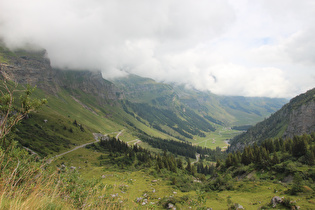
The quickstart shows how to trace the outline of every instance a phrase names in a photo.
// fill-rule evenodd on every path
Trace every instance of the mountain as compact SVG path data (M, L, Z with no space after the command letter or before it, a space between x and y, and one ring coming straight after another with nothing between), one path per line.
M187 88L182 85L168 84L158 83L153 80L148 78L144 78L134 75L130 75L126 77L112 80L113 83L122 89L127 99L136 103L147 103L153 106L161 106L168 107L173 106L170 104L180 104L185 107L191 109L211 122L217 124L229 126L236 125L253 125L281 108L287 101L286 99L271 98L263 97L224 96L216 95L208 91L201 91L191 88Z
M255 98L221 96L176 85L159 83L151 79L132 75L112 81L105 80L99 72L52 69L44 51L29 52L21 50L13 52L0 47L0 93L6 93L5 87L17 90L24 90L27 83L38 86L31 96L37 98L46 98L48 102L41 110L29 113L14 129L12 136L7 135L5 141L18 141L17 146L10 149L0 148L2 152L0 164L1 172L0 209L38 208L79 209L85 208L98 209L152 208L205 209L235 209L239 208L254 209L260 208L268 209L278 204L277 208L314 209L314 191L315 135L298 137L288 141L268 140L260 146L247 147L243 152L229 153L223 152L216 143L227 139L239 132L232 130L226 126L239 125L237 129L245 128L267 116L281 106L283 99ZM300 99L292 99L291 114L274 127L288 122L286 135L298 128L306 130L312 129L303 126L305 121L313 121L313 91ZM13 97L18 105L20 91L15 91ZM270 203L271 198L282 203ZM289 124L290 116L295 124ZM18 81L17 87L12 81ZM1 94L1 106L4 98ZM15 114L17 110L12 110L11 114ZM38 158L38 155L50 158ZM7 77L7 83L2 82Z
M273 114L267 119L261 122L256 124L254 127L250 128L247 132L235 137L231 142L231 150L242 148L246 145L250 145L255 142L259 143L266 139L271 138L279 137L284 138L293 138L294 135L310 134L315 131L315 88L314 88L290 100L290 102L284 105L280 110Z
M94 131L105 133L117 132L124 129L128 133L130 140L137 138L139 132L144 132L150 135L167 139L190 141L196 144L196 139L202 142L207 140L208 136L217 130L228 126L253 124L263 119L281 107L285 103L285 99L255 98L223 96L218 96L209 92L204 92L176 85L160 83L148 78L144 78L134 75L110 81L103 79L100 72L65 70L56 69L52 68L45 50L33 51L20 50L12 51L2 46L0 50L1 73L2 77L15 81L21 85L29 84L37 87L35 96L48 98L48 105L25 121L17 132L18 137L23 144L44 154L55 153L65 150L78 144L88 142L82 137L82 142L74 141L72 137L78 138L80 130L71 123L75 121L85 126L85 131L90 133ZM43 148L42 143L45 142L45 137L52 139L57 132L60 139L58 143ZM236 134L231 132L223 138L220 129L216 135L223 139L229 138ZM47 124L42 124L45 119L49 119ZM69 133L70 129L79 133Z

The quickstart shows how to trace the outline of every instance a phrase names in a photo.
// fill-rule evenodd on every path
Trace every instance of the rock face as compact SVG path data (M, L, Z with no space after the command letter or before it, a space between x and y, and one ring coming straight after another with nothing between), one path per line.
M20 84L29 84L33 86L36 86L51 94L57 94L60 88L60 87L65 89L75 96L78 90L91 95L96 96L100 99L100 103L118 100L123 98L122 92L112 83L102 78L101 72L79 71L63 70L53 69L50 64L50 61L47 57L45 50L31 52L27 51L20 51L12 52L4 48L0 48L2 50L1 55L6 58L6 62L0 62L1 76L10 80L15 81Z
M295 135L301 135L304 133L310 133L315 132L315 102L314 100L302 105L296 109L292 110L289 117L289 123L287 128L284 134L284 137L288 137L291 138Z
M310 134L315 131L315 88L304 93L290 100L290 102L282 107L281 109L272 115L267 119L257 124L246 132L234 138L231 142L231 146L228 151L242 150L245 145L250 145L256 142L261 142L268 138L280 137L287 138L291 138L295 135Z
M57 87L53 84L55 76L50 65L50 60L46 56L46 50L31 52L19 51L15 53L6 54L9 62L5 63L1 63L1 75L6 78L10 80L14 81L20 84L29 84L33 86L36 85L40 88L44 89L51 93L57 91Z
M71 92L72 95L76 95L77 89L85 93L95 96L101 100L113 101L123 98L123 93L112 83L102 78L102 74L100 72L82 71L74 71L54 70L56 73L56 83L61 87Z

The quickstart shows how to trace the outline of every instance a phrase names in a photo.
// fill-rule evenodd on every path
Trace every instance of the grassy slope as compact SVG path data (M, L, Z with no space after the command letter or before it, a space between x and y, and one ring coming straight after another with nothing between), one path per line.
M93 132L100 132L105 134L121 130L124 127L111 120L103 116L105 114L99 111L93 112L86 108L69 96L66 92L62 91L58 93L58 96L48 95L39 89L38 88L34 94L34 97L41 98L45 98L48 100L48 104L43 106L37 113L31 114L29 118L23 121L17 128L17 139L24 145L43 155L54 155L66 151L75 146L88 142L94 141ZM81 131L79 126L75 126L73 123L75 120L84 127L84 132ZM43 122L47 119L47 123Z
M174 186L170 184L170 179L162 174L157 174L153 168L138 169L130 170L121 169L115 165L97 166L100 153L83 148L59 158L53 165L59 166L64 163L67 167L75 166L85 179L89 180L93 178L100 179L100 183L103 183L107 188L106 193L112 195L117 193L119 195L113 200L118 201L122 201L124 208L134 209L161 208L157 203L160 199L169 199L177 202L176 207L180 209L187 209L191 206L194 210L199 207L210 207L214 209L226 209L235 203L239 203L246 209L256 209L262 206L269 204L272 197L277 196L284 196L294 201L303 209L313 209L314 205L311 198L303 196L294 196L284 195L284 191L290 188L290 184L280 183L277 181L265 180L267 176L260 172L255 172L256 180L251 182L249 179L234 181L235 190L229 191L212 191L208 192L198 191L182 192ZM151 196L147 200L154 203L143 206L135 201L138 197L144 197L145 193ZM199 199L201 195L206 199ZM152 180L158 180L154 184Z
M60 174L62 178L52 179L52 175L45 177L45 172L49 171L48 167L42 174L43 177L38 178L36 183L31 179L24 182L18 185L13 189L6 187L0 189L0 209L19 209L23 208L42 209L77 209L78 200L72 200L77 196L81 196L89 192L90 196L84 199L81 204L86 203L84 207L88 209L92 208L109 209L163 209L159 201L165 201L161 203L175 202L177 209L196 209L201 208L226 209L235 203L239 203L246 209L257 209L270 203L271 198L276 195L292 199L302 209L314 209L314 199L308 195L290 196L282 194L291 186L277 181L264 180L265 175L261 172L257 172L255 182L248 179L240 180L234 180L234 185L237 189L230 191L212 191L208 192L198 191L182 192L175 187L171 185L166 173L159 174L155 173L153 168L148 168L136 170L128 170L120 169L112 165L103 166L101 167L97 166L97 158L101 153L82 148L71 153L65 155L50 164L51 168L60 167L62 163L68 167L75 166L80 175L79 177L75 176L76 172L67 171ZM148 204L144 205L136 202L136 198L148 196ZM27 172L28 176L38 176L38 171L32 166ZM91 187L88 183L92 182L97 183L95 187ZM87 180L86 184L80 184L82 178ZM73 183L79 182L79 186L72 186ZM4 176L0 177L1 184L7 184L2 182ZM1 171L2 175L7 172ZM152 180L157 180L157 182L152 182ZM281 209L278 205L276 209ZM7 197L13 194L13 197Z
M127 99L134 103L145 103L150 106L159 108L170 109L176 114L178 118L184 121L190 121L190 119L186 117L183 107L187 95L189 101L192 96L194 101L197 101L196 97L199 97L196 91L190 91L180 87L174 87L166 84L158 83L151 79L143 78L133 75L128 76L130 77L113 80L113 82L125 91ZM206 147L215 148L216 146L225 147L226 145L225 140L232 138L237 134L235 131L227 131L222 127L211 122L211 125L218 127L218 131L206 133L206 137L201 137L196 135L191 139L186 138L186 140L196 144L206 141L213 136L216 140L215 144L210 143L201 145ZM218 100L211 100L212 102L207 104L207 113L215 117L219 116L220 119L224 118L227 121L235 120L233 116L224 111L220 106ZM174 139L174 137L169 136L164 133L150 129L144 128L141 123L136 122L135 124L148 133L154 136L159 136L163 138L169 138ZM165 125L160 125L162 129L173 136L179 136L184 139L182 135ZM213 94L198 93L205 97L214 97ZM198 115L205 113L198 110L198 107L190 107L196 110ZM149 124L145 119L141 118L145 123Z

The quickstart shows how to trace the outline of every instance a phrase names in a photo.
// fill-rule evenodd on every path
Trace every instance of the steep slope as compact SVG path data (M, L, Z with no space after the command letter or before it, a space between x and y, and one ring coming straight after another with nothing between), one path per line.
M213 94L210 92L204 92L192 89L188 89L180 86L176 87L176 91L179 96L181 101L190 107L197 110L201 113L206 113L215 120L216 123L223 123L228 126L237 125L252 125L262 120L266 117L278 110L288 101L285 99L277 98L255 97L231 96L220 96Z
M22 89L27 84L38 87L33 95L38 98L46 98L49 103L38 112L30 115L17 127L15 139L25 146L35 151L44 156L57 153L68 150L72 147L94 140L92 133L97 132L107 133L116 132L123 129L124 116L119 113L125 113L120 109L115 107L120 98L120 93L116 87L110 82L103 79L100 73L84 71L63 71L52 68L44 50L38 51L32 51L18 50L13 52L4 47L0 47L0 77L17 82L19 84L18 89Z
M68 91L72 95L80 95L81 92L88 94L96 98L100 104L112 103L121 99L123 95L121 91L112 83L102 78L101 72L81 71L73 71L70 70L66 71L53 69L56 74L56 82L58 86Z
M192 139L196 135L201 137L205 137L205 132L210 132L215 130L213 123L212 123L202 116L197 113L192 109L180 102L178 96L171 85L156 82L152 79L144 78L134 75L127 76L129 77L117 79L113 81L116 85L122 89L126 98L123 102L123 109L132 116L136 117L137 120L144 123L161 132L181 140Z
M35 51L31 51L19 50L13 52L8 49L4 47L0 44L0 61L1 75L8 79L16 82L20 84L29 84L33 86L36 85L47 92L52 93L57 93L57 88L55 84L54 85L55 74L50 65L50 60L46 56L46 50Z
M305 133L309 134L315 131L315 88L304 93L290 100L290 102L282 107L280 110L273 114L267 119L250 128L247 132L240 135L234 138L231 143L231 150L241 149L247 144L252 144L255 142L261 142L266 139L276 137L291 138L295 135L301 135Z

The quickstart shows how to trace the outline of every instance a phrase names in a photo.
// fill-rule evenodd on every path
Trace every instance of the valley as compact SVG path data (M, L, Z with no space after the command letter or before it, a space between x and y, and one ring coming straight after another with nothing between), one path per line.
M65 70L52 68L49 60L45 56L45 51L29 52L23 50L11 51L3 46L0 50L1 72L1 120L10 117L15 120L12 128L2 139L0 158L1 176L0 181L1 191L0 209L19 209L25 206L31 209L208 209L270 209L274 204L280 209L313 209L315 204L314 195L315 186L314 181L315 148L314 121L314 89L294 98L288 103L287 99L232 96L220 96L207 91L201 91L174 84L159 83L151 79L131 74L125 77L108 80L103 79L100 72ZM46 99L47 103L41 104L40 108L25 113L21 119L14 117L28 107L36 106L37 99ZM283 197L279 203L270 203L275 196ZM1 125L5 128L8 124L3 120ZM37 87L32 92L28 86Z

